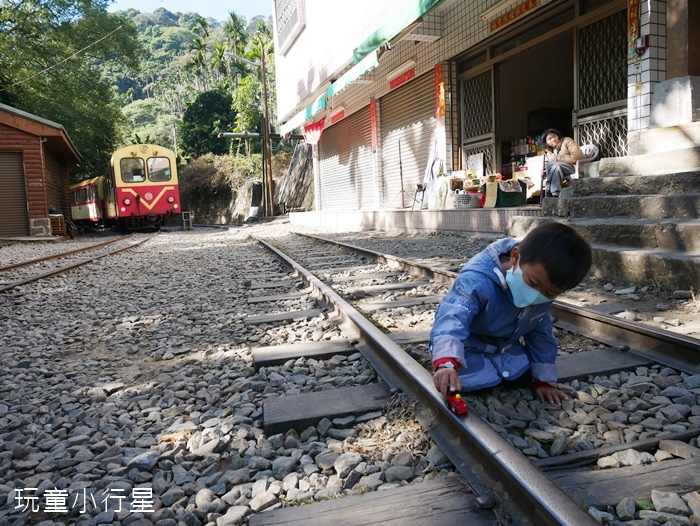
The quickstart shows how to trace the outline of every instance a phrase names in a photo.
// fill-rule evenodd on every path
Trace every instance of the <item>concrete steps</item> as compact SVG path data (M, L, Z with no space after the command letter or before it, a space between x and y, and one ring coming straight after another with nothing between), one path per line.
M668 289L700 289L700 145L700 122L689 125L645 131L638 138L635 147L642 154L620 158L604 158L587 166L585 178L573 181L572 188L564 189L560 199L545 199L542 208L543 217L520 216L512 219L508 234L520 238L543 221L557 221L569 224L583 235L593 245L593 274L601 279L642 285L652 281Z
M631 218L660 220L671 219L694 219L700 217L700 192L690 194L662 195L592 195L581 197L575 195L571 198L545 199L542 211L544 216L575 218Z
M612 218L597 218L593 219L567 219L563 221L572 226L592 244L625 246L626 247L662 251L683 252L700 257L700 219L690 220L663 220ZM523 237L530 230L543 222L555 220L562 222L562 218L544 217L519 217L518 221L514 221L509 232L514 237Z

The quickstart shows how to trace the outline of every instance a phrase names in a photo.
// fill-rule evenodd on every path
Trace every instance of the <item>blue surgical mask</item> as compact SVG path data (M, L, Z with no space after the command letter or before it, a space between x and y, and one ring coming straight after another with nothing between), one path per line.
M515 306L521 308L537 304L545 303L551 301L538 291L525 283L523 279L522 270L519 266L519 262L515 266L508 270L506 274L506 281L511 292Z

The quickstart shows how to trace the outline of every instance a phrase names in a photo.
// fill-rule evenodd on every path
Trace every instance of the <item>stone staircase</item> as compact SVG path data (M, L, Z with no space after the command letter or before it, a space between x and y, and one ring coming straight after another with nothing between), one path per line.
M563 191L560 199L545 199L542 217L515 217L511 223L508 234L520 238L541 222L555 220L569 224L589 240L593 248L593 275L605 280L642 285L654 283L670 290L681 289L700 291L700 122L676 127L646 130L639 137L635 148L641 154L622 158L604 158L587 166L585 178L573 181L572 187Z

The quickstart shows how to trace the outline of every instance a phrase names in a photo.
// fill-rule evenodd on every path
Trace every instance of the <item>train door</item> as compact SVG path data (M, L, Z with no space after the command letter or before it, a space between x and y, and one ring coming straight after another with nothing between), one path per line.
M105 174L103 185L104 183L104 217L107 219L114 220L118 218L117 209L117 204L116 189L113 166L110 166Z

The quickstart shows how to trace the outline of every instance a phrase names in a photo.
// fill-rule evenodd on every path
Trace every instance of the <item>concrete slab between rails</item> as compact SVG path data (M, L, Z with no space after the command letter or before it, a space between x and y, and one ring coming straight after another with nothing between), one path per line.
M416 343L428 342L430 337L430 330L421 330L417 331L404 331L387 334L395 343L399 345L403 344Z
M640 357L631 353L608 348L603 348L590 351L570 354L561 354L556 359L560 382L567 382L576 379L584 379L591 375L608 375L626 369L651 364L652 360Z
M372 525L393 526L421 526L434 523L440 526L491 526L494 522L494 512L479 510L475 503L475 497L457 476L441 480L434 480L387 490L378 491L315 503L309 505L281 508L271 511L252 515L249 519L249 526L306 526L312 524L332 524L336 526Z
M279 280L281 281L265 282L266 283L251 284L248 288L252 290L255 289L261 289L282 287L287 288L291 286L291 280Z
M264 400L263 409L264 431L268 436L294 429L300 433L310 426L316 425L323 418L331 419L350 415L357 416L367 413L382 410L388 403L390 396L389 387L383 383L326 390L291 396L272 397Z
M244 279L252 280L255 279L262 279L279 278L288 277L290 273L276 272L261 272L263 273L248 274L244 276Z
M428 284L428 281L411 281L409 282L404 282L381 285L364 286L352 287L348 287L345 291L346 294L354 293L360 291L370 294L375 294L387 291L396 290L403 290L415 288L421 285Z
M308 292L300 292L298 293L289 293L285 294L264 296L250 297L247 299L247 303L251 304L256 303L282 301L294 299L299 299L304 297L308 295Z
M282 321L299 320L311 318L323 313L323 310L319 309L306 309L308 310L286 312L282 313L268 314L248 317L244 320L244 324L249 325L278 322Z
M442 300L443 296L434 295L432 296L427 296L401 299L392 301L379 302L357 303L356 307L364 312L370 312L387 309L423 305L437 304Z
M289 360L295 360L301 357L307 358L320 359L330 358L335 355L349 355L358 351L348 340L334 340L317 342L288 344L262 347L252 349L252 355L256 372L260 367L264 367L283 364Z
M349 276L331 276L331 281L339 283L343 282L356 281L368 280L383 279L389 277L394 277L400 274L397 272L388 272L384 272L361 274L356 274Z

